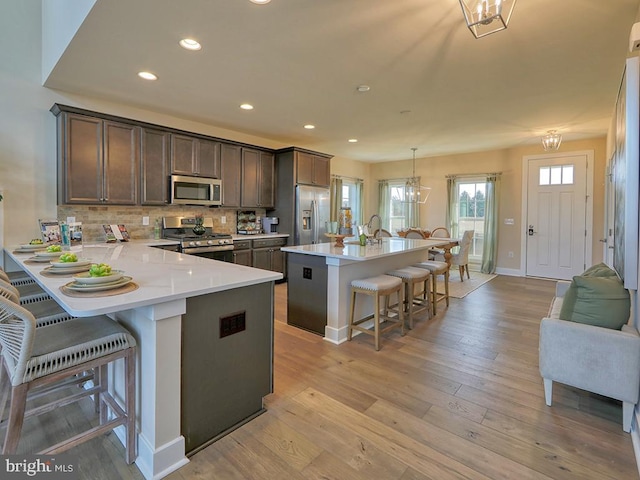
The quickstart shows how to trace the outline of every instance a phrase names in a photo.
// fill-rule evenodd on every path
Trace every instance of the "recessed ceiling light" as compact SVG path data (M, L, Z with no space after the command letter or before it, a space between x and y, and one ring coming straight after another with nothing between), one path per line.
M360 92L366 92L370 91L370 86L366 85L361 85L357 86L357 91Z
M142 72L138 72L138 76L146 80L157 80L158 77L154 74L150 72L144 71L140 71Z
M252 110L254 108L253 105L245 103L240 105L240 108L246 110Z
M180 46L184 48L185 49L193 51L201 50L202 47L200 43L193 39L189 38L186 38L179 41Z
M349 141L347 142L352 143L357 143L358 141L358 139L352 138L347 140Z
M315 129L315 125L309 124L303 126L305 127L303 128L308 129Z
M257 4L265 4L270 2L272 0L250 0L252 3Z

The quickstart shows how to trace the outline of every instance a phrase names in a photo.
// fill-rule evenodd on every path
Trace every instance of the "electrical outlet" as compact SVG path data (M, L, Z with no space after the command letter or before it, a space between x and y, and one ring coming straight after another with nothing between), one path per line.
M221 338L246 330L246 310L238 313L232 314L228 316L219 318L219 328L220 332L219 337Z
M148 226L149 224L149 217L147 216L143 216L142 219L142 225L144 226Z
M221 224L226 224L226 216L221 216L220 219L221 220Z
M312 279L312 269L308 267L303 267L303 279Z

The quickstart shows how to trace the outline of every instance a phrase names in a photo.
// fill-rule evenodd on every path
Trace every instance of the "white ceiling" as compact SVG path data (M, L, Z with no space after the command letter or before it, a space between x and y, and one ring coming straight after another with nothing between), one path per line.
M48 87L93 96L251 134L352 159L371 162L411 158L411 147L418 147L417 157L504 148L535 142L549 129L558 129L566 140L606 135L628 51L628 40L640 0L517 0L508 30L476 40L466 27L458 0L273 0L267 5L256 5L246 0L98 0L44 85ZM178 46L179 39L192 36L204 45L200 52L187 52ZM160 79L146 83L135 75L140 70L153 71ZM252 112L237 108L246 101L256 106ZM356 92L360 83L372 87L368 93ZM302 128L308 122L317 126L312 132ZM357 144L347 143L348 138L358 138Z

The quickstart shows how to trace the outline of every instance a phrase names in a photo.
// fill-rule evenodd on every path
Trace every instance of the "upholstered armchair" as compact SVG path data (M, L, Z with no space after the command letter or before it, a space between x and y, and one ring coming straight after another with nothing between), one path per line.
M625 325L619 330L565 320L561 320L559 316L565 292L570 282L558 282L556 289L556 296L547 317L543 318L540 325L539 354L539 369L544 382L545 402L550 407L552 403L552 383L558 382L621 401L623 408L623 430L628 433L631 429L634 409L639 397L640 381L640 336L637 329L629 325Z

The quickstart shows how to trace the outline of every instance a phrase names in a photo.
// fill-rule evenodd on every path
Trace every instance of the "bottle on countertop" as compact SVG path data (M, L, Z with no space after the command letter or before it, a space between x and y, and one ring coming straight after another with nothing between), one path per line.
M155 221L154 228L154 239L159 240L161 237L161 233L160 220L158 217Z
M60 222L61 240L61 246L63 251L69 251L71 248L70 232L68 223L62 221Z

